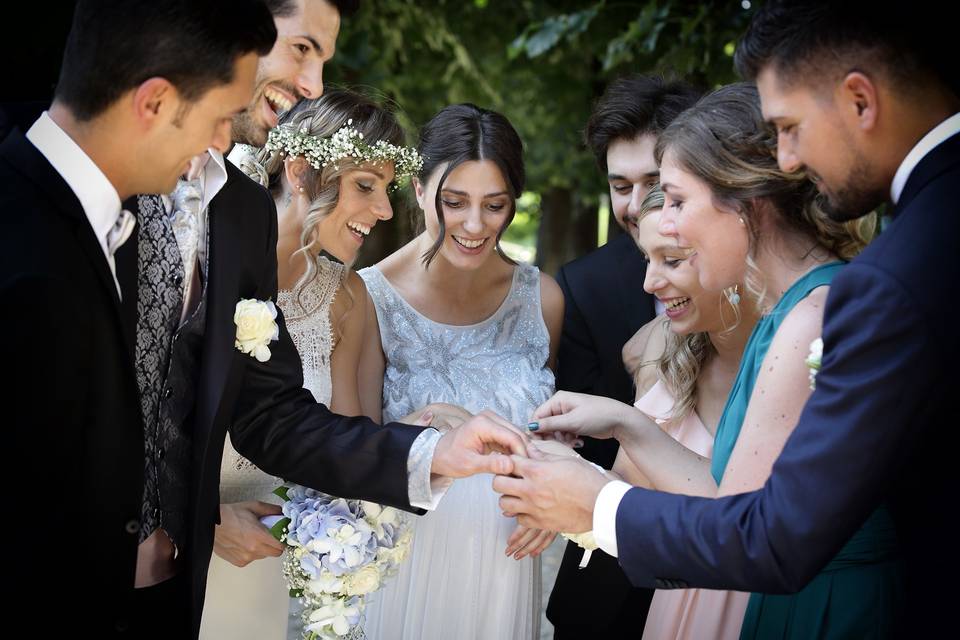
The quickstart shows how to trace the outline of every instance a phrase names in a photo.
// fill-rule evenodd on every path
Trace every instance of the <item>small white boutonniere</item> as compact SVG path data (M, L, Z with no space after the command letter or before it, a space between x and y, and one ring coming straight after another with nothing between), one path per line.
M821 363L823 348L823 342L821 338L818 338L810 343L810 352L805 361L809 369L810 388L815 390L815 381L817 373L821 367Z
M241 299L236 306L234 319L237 329L236 334L235 347L242 352L251 355L260 362L265 362L270 359L271 355L268 343L279 338L279 327L275 321L277 314L277 309L272 301L261 301L254 299Z

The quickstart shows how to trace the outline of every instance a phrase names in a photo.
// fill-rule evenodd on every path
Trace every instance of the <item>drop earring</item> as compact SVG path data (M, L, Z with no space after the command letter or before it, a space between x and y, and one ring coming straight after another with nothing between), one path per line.
M740 302L741 298L739 291L739 285L736 284L729 288L725 292L727 297L730 304L734 306L738 306Z

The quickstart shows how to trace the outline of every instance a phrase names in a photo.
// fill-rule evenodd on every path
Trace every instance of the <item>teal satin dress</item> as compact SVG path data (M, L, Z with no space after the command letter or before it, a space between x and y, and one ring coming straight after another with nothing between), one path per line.
M901 585L896 556L896 539L893 522L885 506L875 511L828 565L800 592L790 595L751 594L741 633L741 640L847 638L892 638L894 617L901 597ZM796 304L818 287L828 285L844 263L836 262L817 267L802 277L788 289L772 310L758 322L746 346L739 370L717 429L711 468L712 475L719 485L741 429L751 395L767 351L783 319ZM806 351L797 357L807 357Z

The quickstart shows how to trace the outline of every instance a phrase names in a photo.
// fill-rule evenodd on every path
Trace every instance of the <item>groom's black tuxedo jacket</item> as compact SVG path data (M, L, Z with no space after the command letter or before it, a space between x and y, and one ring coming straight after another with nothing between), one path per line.
M21 464L5 465L13 498L5 524L9 573L15 586L11 606L38 609L28 620L107 638L126 626L134 580L144 471L143 428L134 367L132 318L121 303L105 257L74 193L36 148L16 130L0 146L0 296L3 326L1 354L11 374L3 387L4 410L16 416L8 425L8 458ZM228 182L209 205L209 263L206 322L196 401L189 427L193 434L187 565L195 631L198 626L219 503L219 469L227 429L237 449L268 473L346 497L361 497L408 509L407 466L408 449L422 429L398 425L378 426L368 419L335 416L303 389L300 359L279 315L280 340L269 345L273 356L263 364L234 348L234 307L240 299L276 300L276 212L269 194L228 163ZM120 285L137 279L120 268Z

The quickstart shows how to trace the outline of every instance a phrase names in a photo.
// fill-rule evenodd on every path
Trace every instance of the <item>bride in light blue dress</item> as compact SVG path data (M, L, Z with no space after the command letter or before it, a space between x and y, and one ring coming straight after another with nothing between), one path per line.
M391 421L429 403L443 402L476 413L488 408L516 424L525 424L531 412L554 392L553 363L563 315L563 295L553 279L529 265L514 263L501 252L498 241L515 214L515 202L525 185L521 142L511 124L499 114L469 105L456 105L443 109L423 129L418 150L426 162L414 184L417 201L424 213L425 231L376 266L360 271L370 297L359 380L363 411L375 419ZM367 638L423 640L510 638L539 638L540 600L539 553L554 539L551 533L519 529L515 519L503 517L489 475L455 481L434 511L414 520L412 552L397 576L368 598L365 629Z

